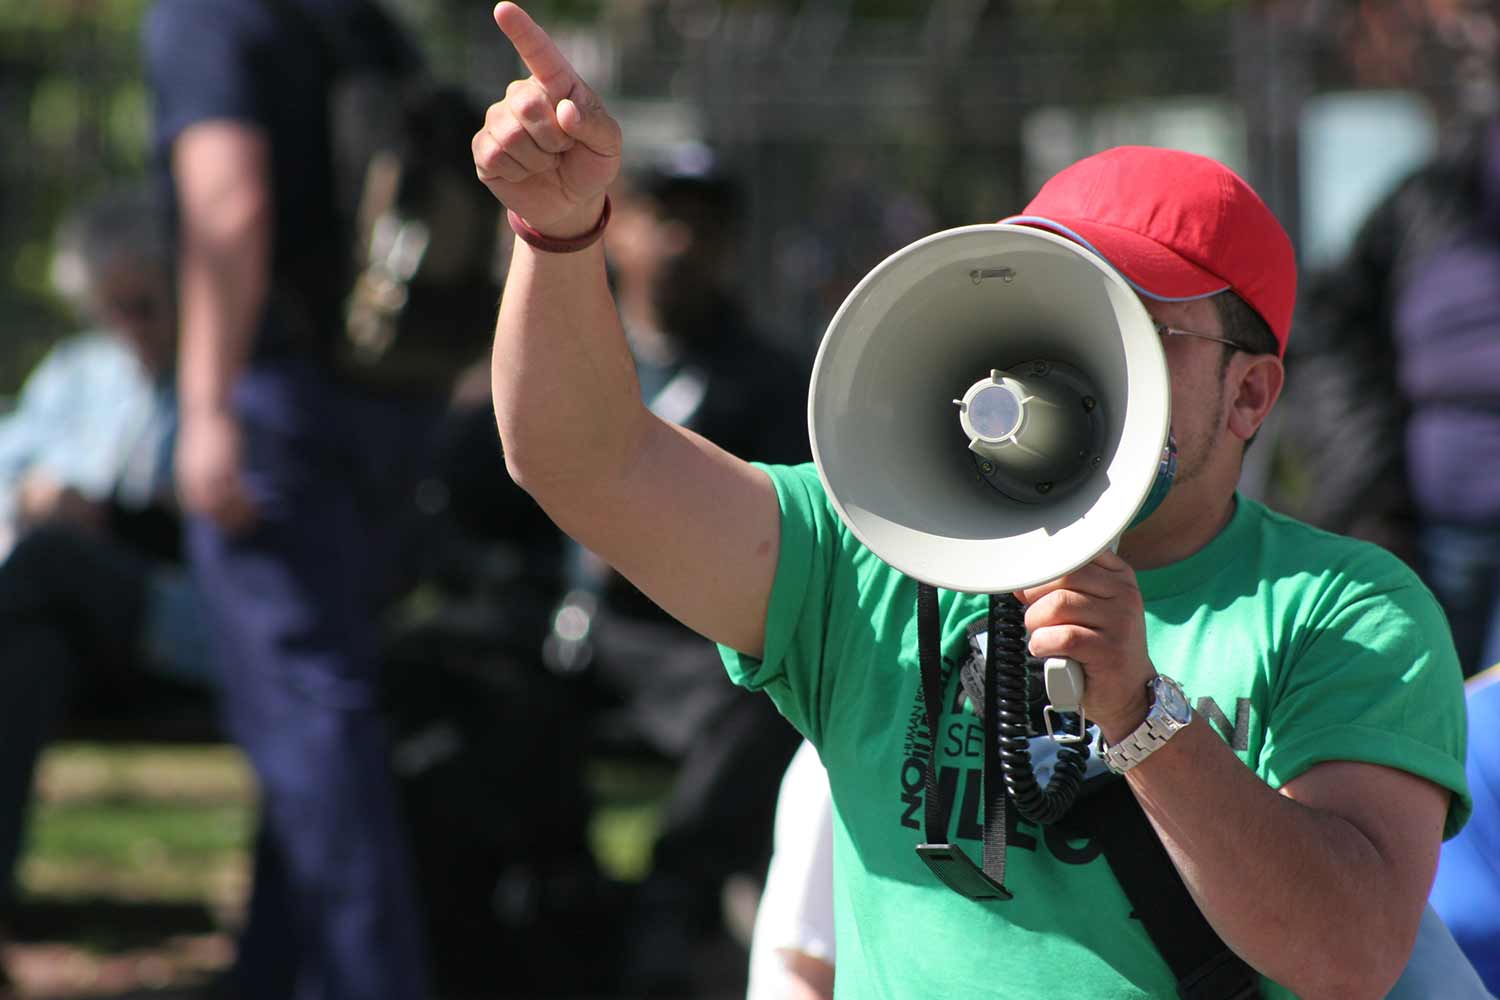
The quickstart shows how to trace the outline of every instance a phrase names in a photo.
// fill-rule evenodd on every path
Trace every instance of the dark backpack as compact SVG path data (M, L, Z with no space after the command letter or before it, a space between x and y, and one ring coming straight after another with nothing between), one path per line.
M400 393L446 394L459 372L485 358L492 336L501 281L498 256L503 215L499 204L475 178L470 143L484 112L460 87L436 80L413 59L371 57L370 47L397 49L406 41L400 27L371 2L350 23L326 22L303 9L296 0L268 0L286 19L317 38L330 68L326 93L338 244L349 249L329 266L340 304L332 361L346 379L372 389Z
M502 216L498 203L475 178L469 142L484 115L460 89L421 77L401 79L364 74L337 81L330 109L334 134L335 186L351 249L351 266L335 357L341 372L359 383L382 390L445 393L461 370L486 357L493 331L500 286L496 257Z

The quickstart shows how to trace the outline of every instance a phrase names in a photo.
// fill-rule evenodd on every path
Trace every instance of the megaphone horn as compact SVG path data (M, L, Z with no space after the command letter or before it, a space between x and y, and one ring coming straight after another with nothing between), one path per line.
M998 595L1061 578L1113 544L1154 494L1169 451L1170 395L1165 361L1154 325L1136 294L1109 264L1070 240L1030 227L998 224L950 229L918 241L888 257L855 287L831 321L815 360L809 402L810 437L817 469L830 500L852 533L882 561L924 584L964 592ZM1020 813L1035 822L1050 823L1069 809L1081 783L1087 747L1062 747L1046 791L1041 789L1023 749L1026 673L1019 648L997 667L1005 682L986 682L985 702L1000 701L1001 732L987 733ZM1075 661L1057 657L1044 664L1050 706L1043 714L1048 734L1064 744L1085 742L1083 669ZM917 849L941 879L958 858L950 844ZM1022 630L1019 608L994 599L991 629ZM1051 710L1080 714L1077 734L1054 732ZM933 683L923 651L924 691Z
M1159 339L1143 304L1116 271L1087 249L1052 233L1025 226L997 224L956 228L924 238L898 251L872 270L848 296L827 329L814 365L808 406L814 462L833 505L852 533L884 562L921 582L967 593L1006 593L1059 578L1091 560L1119 537L1153 490L1170 423L1169 382Z

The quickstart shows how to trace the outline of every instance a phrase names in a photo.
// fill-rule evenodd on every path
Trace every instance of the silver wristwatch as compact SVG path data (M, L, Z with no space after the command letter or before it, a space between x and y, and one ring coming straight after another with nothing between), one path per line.
M1102 744L1101 756L1105 764L1116 773L1122 774L1138 764L1161 746L1176 733L1191 722L1192 710L1185 694L1177 682L1163 675L1156 675L1146 685L1153 698L1146 718L1133 732L1114 745Z

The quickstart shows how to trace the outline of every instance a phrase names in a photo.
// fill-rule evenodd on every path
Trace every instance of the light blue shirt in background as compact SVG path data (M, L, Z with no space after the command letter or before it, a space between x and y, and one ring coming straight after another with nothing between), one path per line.
M154 378L141 365L135 352L119 337L103 333L84 333L59 341L28 376L12 409L0 417L0 562L8 555L18 536L17 507L19 487L29 473L41 473L92 500L139 511L155 503L174 508L173 452L178 422L175 390L169 377ZM154 672L193 683L212 680L213 668L197 596L184 565L161 563L152 568L148 580L143 664Z
M27 473L40 472L94 501L113 501L135 511L172 496L172 452L177 426L176 398L169 379L153 379L140 364L134 351L117 336L88 332L60 341L28 376L13 409L0 420L0 556L9 551L15 536L18 489Z

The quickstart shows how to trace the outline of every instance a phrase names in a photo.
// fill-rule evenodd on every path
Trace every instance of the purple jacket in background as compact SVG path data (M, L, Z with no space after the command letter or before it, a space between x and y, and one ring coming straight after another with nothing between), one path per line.
M1411 493L1424 520L1500 525L1500 227L1478 228L1434 251L1411 272L1393 317L1400 386L1411 408L1406 444Z

